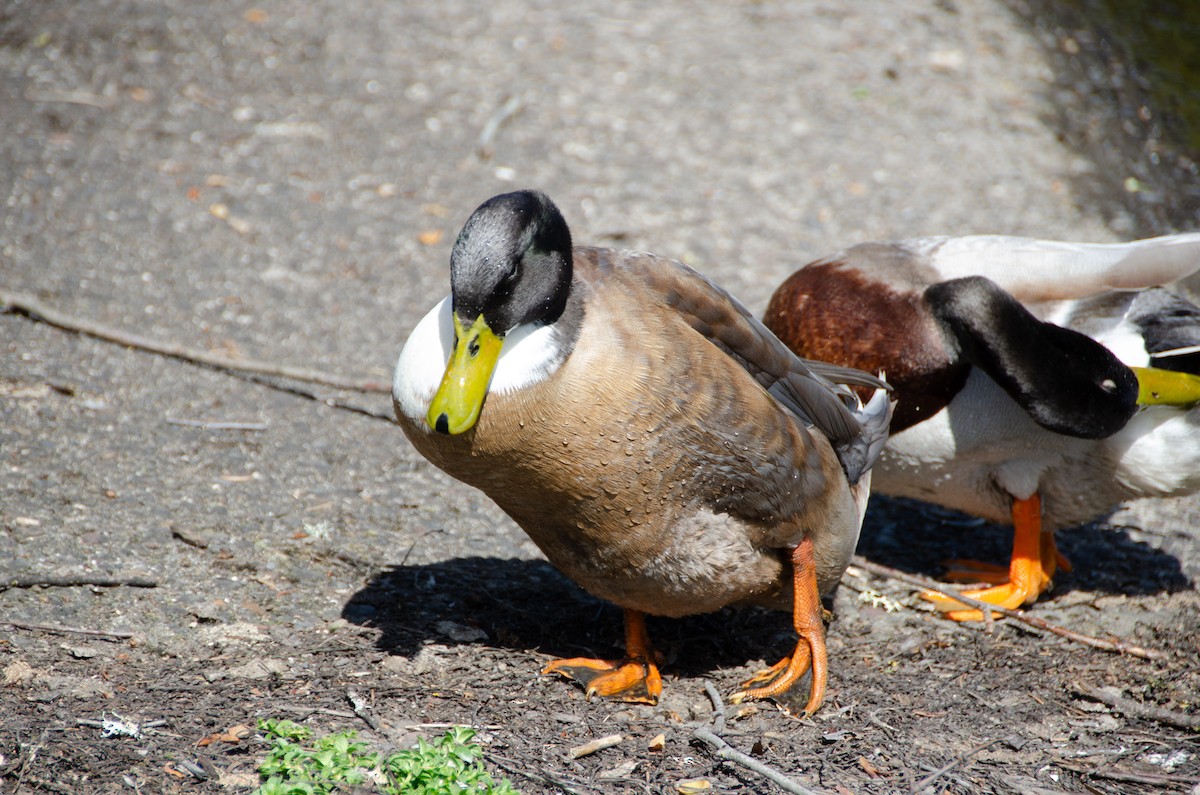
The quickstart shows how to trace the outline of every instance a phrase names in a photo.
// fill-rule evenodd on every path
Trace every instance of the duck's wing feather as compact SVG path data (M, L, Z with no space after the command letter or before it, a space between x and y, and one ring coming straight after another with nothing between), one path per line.
M689 326L727 355L734 359L768 392L803 423L820 431L831 441L852 484L874 463L886 439L892 404L881 391L863 408L849 386L861 386L878 390L890 389L883 380L858 370L804 360L795 355L729 293L698 272L675 260L639 253L609 260L623 278L636 280L642 293L650 296L682 317Z
M1090 244L993 235L918 238L900 243L926 259L943 281L974 275L985 276L1023 302L1082 298L1105 290L1142 288L1163 285L1186 277L1200 269L1200 233L1185 233L1116 244Z
M1039 320L1016 299L993 282L979 275L942 282L926 289L924 301L943 327L962 358L984 371L1041 425L1055 432L1083 438L1104 438L1123 428L1137 408L1138 382L1133 373L1111 351L1087 335Z

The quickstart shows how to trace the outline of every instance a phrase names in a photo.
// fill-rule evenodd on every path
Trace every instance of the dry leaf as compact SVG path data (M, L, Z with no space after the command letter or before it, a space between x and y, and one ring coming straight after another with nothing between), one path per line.
M638 764L638 760L627 760L610 769L601 772L597 775L597 779L603 781L625 779L630 778L636 769Z
M706 779L690 779L680 781L675 784L676 790L682 795L696 795L707 792L711 789L711 782Z
M665 734L660 733L651 740L648 746L648 749L653 752L662 752L665 748Z
M250 736L252 730L248 726L241 724L227 728L223 731L216 732L198 741L197 745L203 747L217 742L232 743L236 743Z
M438 244L443 238L443 231L439 229L430 229L421 232L418 236L418 241L423 245L430 246Z

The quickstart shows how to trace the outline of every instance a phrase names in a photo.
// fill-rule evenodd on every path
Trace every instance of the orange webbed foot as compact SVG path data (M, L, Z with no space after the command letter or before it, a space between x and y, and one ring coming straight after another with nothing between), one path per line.
M812 675L809 698L804 710L808 714L815 713L823 701L827 683L827 657L822 608L816 582L816 573L812 541L806 538L792 552L794 590L793 623L799 638L793 654L784 658L774 665L755 674L742 685L743 689L733 694L730 699L734 704L749 699L762 699L774 697L789 690L811 669Z
M595 696L633 703L657 704L662 691L662 684L657 665L657 655L651 650L643 613L628 608L624 612L626 644L626 657L619 661L585 658L573 658L554 661L544 667L542 674L558 674L583 684L588 698Z
M1010 567L971 559L953 559L944 562L948 568L941 578L951 582L1001 584L1010 580Z
M543 669L542 674L558 674L583 684L588 699L594 696L633 703L657 704L662 691L661 677L655 663L648 660L629 659L618 661L587 658L571 658L552 662Z
M1070 563L1057 550L1052 532L1042 532L1040 498L1036 493L1029 498L1014 500L1012 511L1014 523L1013 553L1008 569L973 561L954 561L955 568L948 574L948 578L989 582L991 587L963 590L963 596L1009 609L1015 609L1033 602L1052 585L1052 578L1058 567L1070 571ZM983 610L965 609L966 605L942 594L926 591L920 596L945 612L948 618L959 621L984 621Z

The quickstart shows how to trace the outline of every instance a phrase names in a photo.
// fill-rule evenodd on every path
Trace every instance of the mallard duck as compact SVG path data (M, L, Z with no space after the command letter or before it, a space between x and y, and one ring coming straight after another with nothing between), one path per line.
M964 594L1011 609L1033 602L1050 585L1057 568L1070 565L1057 551L1053 531L1094 520L1127 499L1155 495L1180 495L1200 490L1200 407L1200 310L1180 294L1158 287L1200 269L1200 234L1181 234L1121 244L1078 244L999 236L944 237L859 245L800 268L779 287L768 304L764 323L798 354L887 374L898 401L887 449L874 471L874 486L880 493L920 499L1014 527L1013 554L1007 568L960 561L949 578L992 584ZM980 620L981 612L932 594L924 594L957 620Z
M584 683L588 695L655 704L662 689L657 660L646 633L644 614L677 617L747 602L791 609L799 639L793 654L750 680L736 698L764 698L786 691L811 667L810 712L820 705L826 684L826 653L819 595L838 581L855 547L869 487L869 469L884 444L891 408L881 380L849 369L801 361L726 292L684 264L649 254L573 246L567 223L550 199L538 191L521 191L493 197L472 213L451 250L451 294L419 321L398 358L393 394L397 421L419 453L453 477L482 490L526 532L552 563L584 589L624 609L626 654L623 660L566 659L545 668ZM838 382L875 390L865 407Z

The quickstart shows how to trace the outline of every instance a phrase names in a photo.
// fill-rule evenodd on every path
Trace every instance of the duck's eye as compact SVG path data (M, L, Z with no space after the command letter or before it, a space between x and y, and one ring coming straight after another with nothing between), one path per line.
M519 261L514 261L507 272L504 277L504 281L506 284L510 284L516 281L519 271Z

